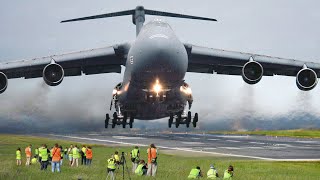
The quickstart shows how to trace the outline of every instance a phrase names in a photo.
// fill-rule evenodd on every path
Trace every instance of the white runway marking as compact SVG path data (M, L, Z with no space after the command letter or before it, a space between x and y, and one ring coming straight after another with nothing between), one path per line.
M262 147L244 147L244 149L248 148L249 149L265 149Z
M180 143L191 145L199 145L204 143L198 142L182 142Z
M255 144L259 144L262 145L267 143L257 142L250 142L248 143Z
M193 150L180 148L176 148L161 146L157 146L157 147L165 149L178 150L197 153L202 153L214 155L221 155L226 156L239 157L256 159L274 161L320 161L320 159L280 159L268 158L253 156L242 155L232 154L221 153L205 151ZM131 143L122 142L109 140L105 140L92 138L88 138L73 136L65 136L61 135L49 134L52 136L68 138L74 139L87 140L103 142L107 142L117 144L123 144L133 146L140 146L147 147L149 146L145 144Z
M209 147L207 148L203 148L203 150L209 150L216 149L218 148Z
M241 141L233 140L227 140L225 141L232 142L239 142Z
M201 138L197 138L194 137L190 139L194 139L197 140Z
M221 140L219 139L209 139L207 140L214 141Z
M218 135L215 137L229 138L246 138L249 136L243 136L229 135Z
M318 144L318 142L316 141L303 141L299 140L294 142L303 143L307 143L314 144Z
M87 134L93 136L97 135L101 135L99 134Z
M220 148L232 150L238 150L243 148L233 147L218 147Z
M146 138L140 137L134 137L120 136L112 136L113 138L118 139L129 140L133 140L144 139Z

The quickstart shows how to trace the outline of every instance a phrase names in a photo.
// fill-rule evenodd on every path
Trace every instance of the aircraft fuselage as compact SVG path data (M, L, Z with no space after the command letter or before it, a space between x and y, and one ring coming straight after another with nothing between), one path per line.
M150 120L168 117L170 113L182 112L186 104L187 99L184 93L180 89L184 82L184 77L187 71L188 63L188 56L185 47L178 39L169 25L159 20L154 20L143 26L137 38L133 43L128 53L122 87L118 97L118 101L122 111L134 113L136 119L146 119ZM160 89L157 89L156 85L157 83Z

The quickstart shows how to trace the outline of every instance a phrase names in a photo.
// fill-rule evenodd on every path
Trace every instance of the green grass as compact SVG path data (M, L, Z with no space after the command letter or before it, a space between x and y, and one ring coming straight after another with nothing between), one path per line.
M190 171L194 166L199 165L205 174L210 164L213 162L221 176L229 164L231 164L235 167L235 179L253 180L262 179L300 180L301 179L319 179L320 175L320 162L276 162L255 160L237 159L229 157L184 157L180 155L173 155L163 154L160 149L158 159L159 165L156 179L175 180L186 179ZM132 147L113 147L109 146L93 145L93 163L91 167L82 166L70 168L65 161L61 173L51 173L50 168L45 172L40 170L38 165L33 165L29 167L23 166L17 167L15 163L15 152L17 147L24 149L26 145L31 143L33 147L45 143L50 146L57 142L64 147L70 144L71 142L27 136L9 135L0 135L0 153L1 157L0 168L0 180L11 179L24 179L22 180L33 179L76 179L80 178L85 179L105 179L106 175L106 162L108 157L116 150L128 153ZM131 174L132 179L153 179L155 178L145 177L141 178ZM143 159L146 159L146 148L141 149ZM116 172L117 179L122 179L120 170ZM128 162L129 171L131 168L131 162ZM23 164L25 163L24 152L23 154ZM128 161L130 157L126 156ZM72 142L74 144L80 144L78 143Z
M215 134L228 134L247 135L256 135L275 136L280 136L293 137L312 138L320 138L320 129L313 129L309 130L303 129L295 129L293 130L273 130L267 131L263 130L249 131L216 131L210 132L208 133Z

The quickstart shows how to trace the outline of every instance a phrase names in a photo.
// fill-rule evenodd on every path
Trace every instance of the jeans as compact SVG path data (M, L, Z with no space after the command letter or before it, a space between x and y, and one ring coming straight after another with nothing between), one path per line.
M41 170L46 170L48 165L48 161L41 161Z
M92 161L92 159L86 159L86 165L91 165Z
M86 156L81 156L81 165L86 165Z
M55 171L56 168L57 172L60 172L60 161L56 162L53 162L51 163L52 167L52 172L56 172Z

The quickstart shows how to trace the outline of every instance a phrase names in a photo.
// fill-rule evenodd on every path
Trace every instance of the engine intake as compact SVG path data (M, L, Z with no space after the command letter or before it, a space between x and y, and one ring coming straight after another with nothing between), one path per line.
M255 61L251 60L245 64L242 69L242 77L245 82L249 84L255 84L259 82L262 78L263 74L263 68L261 64Z
M48 84L50 86L55 86L59 85L62 81L64 77L64 71L61 65L55 63L51 63L46 66L45 67L43 70L43 78L46 84Z
M306 91L312 90L317 84L318 81L316 72L313 70L309 68L303 68L297 73L296 80L297 87L301 90Z
M7 89L8 83L7 76L2 72L0 72L0 93L2 93Z

